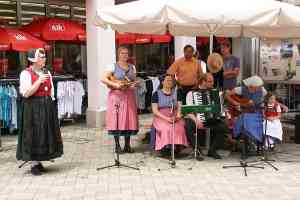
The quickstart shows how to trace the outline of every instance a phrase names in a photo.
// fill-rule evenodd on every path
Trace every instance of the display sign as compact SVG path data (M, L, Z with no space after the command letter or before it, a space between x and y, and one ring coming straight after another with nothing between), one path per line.
M264 80L300 80L300 59L299 54L300 40L299 43L295 40L286 41L282 40L265 40L261 42L260 63L261 63L260 70L260 74Z

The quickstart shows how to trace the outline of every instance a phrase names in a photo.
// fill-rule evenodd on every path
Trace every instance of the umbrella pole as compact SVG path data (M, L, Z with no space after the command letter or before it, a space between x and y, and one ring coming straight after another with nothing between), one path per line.
M213 50L213 34L210 34L210 44L209 42L210 46L210 54L212 54Z

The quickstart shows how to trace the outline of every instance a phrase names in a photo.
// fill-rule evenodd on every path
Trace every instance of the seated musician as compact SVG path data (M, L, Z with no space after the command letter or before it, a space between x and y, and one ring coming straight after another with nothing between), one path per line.
M279 103L276 100L276 96L270 92L268 92L265 98L265 105L264 120L265 120L263 124L264 128L264 133L266 133L266 141L265 139L266 144L265 145L271 149L274 149L276 143L278 143L283 140L282 139L282 132L283 134L282 125L280 119L282 110Z
M263 118L262 113L262 109L263 97L268 93L263 86L263 80L258 76L252 76L242 81L242 85L231 90L226 91L225 97L232 105L236 107L236 110L240 111L240 114L237 119L234 125L233 132L233 136L236 138L240 138L241 134L246 134L242 136L249 136L246 138L251 138L258 142L262 142L262 135L263 131L262 122Z
M155 141L155 150L159 151L166 150L170 152L169 144L172 144L173 140L172 135L174 131L174 144L179 148L175 148L178 150L180 149L179 145L187 146L187 140L184 127L184 122L181 118L180 110L181 102L177 102L177 94L175 88L175 80L173 76L174 75L166 74L162 79L158 90L153 94L152 101L152 109L154 116L153 122L153 126L155 131L155 139L152 139L152 141ZM175 123L174 130L173 129L173 119Z
M188 140L194 148L195 142L195 134L196 125L199 130L200 135L204 127L210 128L211 137L210 140L211 144L207 156L212 157L216 159L221 159L221 157L216 150L221 147L224 143L224 137L229 131L225 123L222 119L216 117L211 113L200 113L196 114L188 114L188 116L185 120L185 128ZM187 94L186 99L187 105L194 105L192 104L205 105L210 104L211 98L212 98L209 92L213 87L214 83L214 79L212 73L206 73L200 77L199 82L199 89L191 91ZM200 153L201 152L197 152L199 157L198 160L202 160Z

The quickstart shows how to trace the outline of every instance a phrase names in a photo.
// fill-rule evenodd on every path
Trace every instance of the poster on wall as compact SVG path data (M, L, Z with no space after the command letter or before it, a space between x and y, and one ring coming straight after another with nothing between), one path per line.
M264 80L300 80L300 60L298 46L300 49L300 41L298 42L294 40L293 41L275 40L264 40L261 44L261 63L260 74Z

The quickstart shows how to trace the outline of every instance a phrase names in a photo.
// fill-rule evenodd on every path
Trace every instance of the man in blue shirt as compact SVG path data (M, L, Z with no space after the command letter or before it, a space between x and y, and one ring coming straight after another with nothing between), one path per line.
M239 74L240 70L240 60L239 58L232 55L231 54L231 45L229 41L227 40L226 40L222 43L221 48L221 52L223 56L224 62L224 67L223 65L224 70L223 75L223 87L225 90L228 89L233 89L237 84L237 78Z

